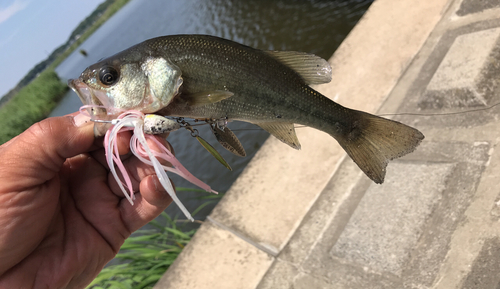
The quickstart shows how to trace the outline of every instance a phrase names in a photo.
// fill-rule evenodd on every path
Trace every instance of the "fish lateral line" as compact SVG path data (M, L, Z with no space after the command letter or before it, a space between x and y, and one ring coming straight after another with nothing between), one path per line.
M466 110L464 111L449 112L437 113L423 113L409 112L393 113L389 113L375 114L380 117L393 116L440 116L457 115L477 112L486 111L490 110L500 105L500 102L488 106L480 108ZM259 127L254 128L238 129L232 129L233 132L244 131L251 131L253 130L258 131L262 131L263 129ZM304 125L299 125L295 124L294 127L297 128L304 128L308 126ZM197 124L200 125L205 125L203 124Z

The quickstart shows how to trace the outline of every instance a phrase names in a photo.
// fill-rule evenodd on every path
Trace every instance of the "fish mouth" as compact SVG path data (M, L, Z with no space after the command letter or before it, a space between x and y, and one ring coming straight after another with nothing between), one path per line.
M84 105L90 105L94 104L92 101L93 96L91 91L89 87L84 83L78 79L69 79L68 82L68 86L77 94L81 101Z
M83 104L88 106L90 106L86 108L88 113L92 119L100 119L104 120L108 118L107 108L109 107L109 103L106 99L106 95L102 93L95 93L93 89L79 79L68 79L68 85L78 96Z
M84 105L87 105L86 109L92 120L108 120L112 118L112 117L108 115L106 107L101 100L102 97L104 101L106 96L101 93L96 93L85 83L78 79L68 79L68 85L78 96ZM94 123L94 133L95 137L99 137L104 135L110 126L112 124L106 123Z

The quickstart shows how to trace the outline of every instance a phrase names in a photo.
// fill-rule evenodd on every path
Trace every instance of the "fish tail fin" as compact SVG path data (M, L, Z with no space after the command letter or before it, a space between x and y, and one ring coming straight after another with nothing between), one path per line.
M342 127L337 124L334 128L334 132L330 133L339 143L351 158L368 177L378 184L383 183L386 171L386 167L389 161L407 154L415 150L415 149L424 138L424 135L418 130L398 122L359 111L352 110L350 127Z

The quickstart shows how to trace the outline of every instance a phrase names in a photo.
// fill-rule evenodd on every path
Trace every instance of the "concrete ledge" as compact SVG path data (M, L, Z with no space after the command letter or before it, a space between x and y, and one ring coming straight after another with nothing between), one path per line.
M333 70L332 82L322 87L321 92L343 105L372 113L376 112L398 81L426 40L449 5L450 0L417 1L376 0L330 60Z
M215 224L205 223L173 265L154 288L256 288L273 261L290 239L335 172L345 155L343 151L333 139L324 133L307 128L298 130L298 137L302 144L302 151L296 151L271 137L259 151L210 216ZM333 79L331 83L318 87L318 91L346 106L373 113L379 108L428 37L448 5L448 0L422 1L376 0L330 60L333 68ZM281 266L285 271L294 269L288 266Z
M155 286L155 288L209 288L232 289L237 288L242 289L249 288L255 288L262 277L266 272L273 260L270 256L234 235L208 222L202 225L187 247L183 250L182 255ZM203 254L199 249L205 250ZM220 270L222 266L225 270Z
M498 51L495 50L500 34L500 28L494 28L462 35L456 38L427 87L426 91L419 103L419 107L423 109L434 108L466 107L483 106L489 105L495 94L495 83L488 83L492 80L488 71L491 62L496 62L498 57Z

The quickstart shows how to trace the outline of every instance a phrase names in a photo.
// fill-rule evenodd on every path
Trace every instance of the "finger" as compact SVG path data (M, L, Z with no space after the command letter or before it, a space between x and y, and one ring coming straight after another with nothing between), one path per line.
M129 153L130 151L130 140L132 136L132 131L124 131L119 133L118 132L117 138L118 150L120 155L124 155Z
M136 198L134 206L130 206L127 202L122 202L121 208L123 221L131 232L135 231L143 226L155 218L169 206L172 202L172 199L162 186L156 175L151 175L143 179L140 184L140 194L136 194Z
M132 131L122 131L117 134L116 139L116 143L118 147L118 151L120 155L124 155L130 152L130 140L132 135ZM100 141L99 146L105 148L106 148L107 144L105 143L105 139L104 137L96 139ZM114 147L110 147L113 149L114 151Z
M67 158L92 149L93 137L91 126L85 125L77 127L72 116L67 117L50 118L34 125L7 144L0 147L0 157L1 161L0 172L0 210L2 233L3 239L0 243L0 255L4 257L0 266L0 272L16 263L34 249L47 231L48 226L53 220L53 213L57 205L61 186L58 174ZM24 240L20 246L19 240Z
M107 183L107 171L94 159L87 155L83 154L76 157L69 159L65 165L64 176L68 178L67 184L69 194L61 196L61 208L65 214L65 218L71 218L70 212L73 206L77 208L77 212L83 216L84 220L90 224L107 242L112 248L114 252L118 251L123 242L131 233L123 223L121 219L121 214L118 208L123 196L118 197L111 193Z
M130 149L130 139L132 135L132 131L126 131L118 134L117 138L118 142L119 153L121 157L122 161L127 159L132 156ZM90 154L95 158L99 163L105 167L109 168L104 151L104 150L100 151L95 151ZM175 155L173 148L170 143L166 141L165 137L168 136L168 133L161 136L155 136L158 141L165 147ZM150 146L153 150L160 151L158 147L152 142L150 142ZM169 162L164 162L160 160L164 165L170 166ZM101 142L104 142L104 139L101 139Z
M60 169L66 158L72 157L85 152L92 150L94 138L91 123L84 123L79 126L75 124L73 116L49 118L35 124L16 138L6 146L0 146L0 158L5 169L0 170L0 179L5 180L9 180L8 182L2 181L0 185L0 192L5 191L21 190L41 184L54 177Z
M127 155L130 155L130 140L132 135L132 131L125 131L120 133L117 136L117 141L118 149L120 156L126 156L122 159L124 159L128 158ZM92 151L91 155L104 167L109 169L106 158L105 152L104 148L100 150ZM101 138L101 142L104 142L104 138ZM101 146L103 146L102 143Z
M132 186L132 190L136 193L139 189L139 184L143 178L155 174L154 168L150 165L143 162L136 157L130 157L123 162L127 172L131 180ZM109 185L113 192L118 196L123 196L123 193L116 180L110 172L109 177ZM153 141L148 139L148 145L151 150L159 152L161 151L160 147ZM171 149L171 145L165 140L157 137L157 139L162 145L168 149ZM165 166L171 166L171 164L163 159L159 159L160 163ZM125 183L123 177L119 171L118 174L122 182Z

